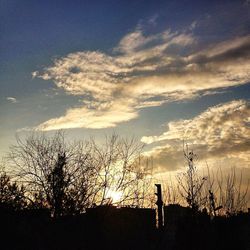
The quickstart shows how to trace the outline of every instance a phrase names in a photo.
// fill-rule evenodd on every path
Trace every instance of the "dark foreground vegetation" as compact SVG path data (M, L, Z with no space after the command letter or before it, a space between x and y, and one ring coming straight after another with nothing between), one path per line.
M116 208L112 206L106 206L89 209L84 214L72 216L67 216L55 219L51 218L48 210L44 209L29 209L18 211L2 206L0 209L1 233L1 249L26 250L83 249L116 249L126 250L130 249L157 250L155 249L184 250L229 249L250 250L250 213L243 213L236 216L226 217L216 217L212 219L205 213L194 213L191 208L182 207L179 205L170 205L164 208L165 214L165 225L162 230L157 229L155 225L155 209L127 208Z
M53 137L49 138L44 135L32 135L25 140L17 140L17 145L12 147L4 165L0 172L0 218L1 238L0 249L27 250L69 250L99 249L130 250L142 249L147 250L204 250L211 249L226 250L231 249L250 250L250 212L246 210L248 189L241 189L242 178L237 182L234 170L223 182L223 178L214 178L212 173L208 172L207 176L200 176L195 163L195 154L188 147L184 147L184 156L186 161L187 169L177 177L177 187L169 187L162 193L160 184L156 185L158 192L154 194L154 184L149 160L141 155L143 145L134 139L128 140L122 139L115 135L108 138L103 146L97 145L94 140L69 144L65 140L64 134L58 133ZM186 204L186 208L178 204Z

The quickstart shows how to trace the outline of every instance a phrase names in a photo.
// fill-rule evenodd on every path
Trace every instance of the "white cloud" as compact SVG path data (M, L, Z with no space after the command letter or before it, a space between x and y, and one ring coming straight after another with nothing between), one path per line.
M212 147L225 141L230 141L234 140L234 144L240 142L238 143L242 143L242 141L247 142L250 137L250 104L245 101L241 100L237 100L212 107L192 119L175 121L168 123L168 131L159 136L151 137L144 137L141 139L145 142L151 143L156 141L186 139L194 141L196 143L208 145Z
M12 103L17 103L18 102L16 98L14 97L6 97L6 100Z
M116 51L124 53L132 53L136 51L136 49L140 49L143 46L156 39L157 39L158 36L152 36L146 37L143 35L141 30L137 30L133 32L128 34L123 38L122 39L117 47L113 50Z
M114 54L109 55L98 51L87 51L72 53L62 58L55 60L53 65L45 69L42 73L34 72L32 76L42 78L46 80L52 79L57 87L63 89L69 94L83 96L84 102L82 107L69 109L64 116L52 119L37 127L44 130L75 127L101 128L115 126L119 123L133 119L138 116L138 112L142 108L161 105L172 100L188 99L211 92L216 89L228 87L246 83L250 81L250 61L249 52L250 36L240 37L211 46L201 51L195 51L195 46L198 40L190 33L172 32L168 30L152 35L145 35L140 27L133 32L125 35L114 49ZM155 97L158 101L151 101ZM81 114L85 115L84 119Z
M197 148L197 153L201 159L222 159L231 159L231 164L236 163L237 161L241 163L241 167L249 167L250 159L249 155L250 151L250 103L243 100L237 100L215 106L208 109L192 119L173 121L168 123L168 130L161 135L157 136L142 137L142 141L148 144L155 142L162 142L163 146L156 146L153 150L147 153L155 158L159 165L164 169L164 163L167 169L174 169L180 167L179 163L182 156L182 147L181 147L183 140L192 144ZM178 160L174 165L172 159ZM179 148L175 148L177 144Z
M96 104L96 108L85 107L70 109L66 112L65 116L57 118L52 119L38 126L37 129L46 131L51 130L61 129L76 128L80 128L80 127L96 129L111 127L115 127L119 123L127 121L133 119L137 117L137 112L125 102L129 100L123 100L123 102L119 101L121 102L99 103Z

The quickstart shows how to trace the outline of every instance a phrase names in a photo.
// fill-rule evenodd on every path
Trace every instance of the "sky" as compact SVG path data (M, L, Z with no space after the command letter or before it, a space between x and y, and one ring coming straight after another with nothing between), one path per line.
M244 177L250 178L250 31L250 0L221 1L135 0L131 1L107 0L40 1L32 0L0 0L0 156L4 156L15 140L15 136L25 136L32 131L43 131L50 134L59 129L65 129L68 137L72 139L81 139L93 136L101 142L105 135L116 133L124 137L135 136L145 144L145 154L153 158L155 171L159 173L166 173L180 170L183 166L183 142L190 144L198 156L200 164L208 163L210 167L226 169L236 166L244 171Z

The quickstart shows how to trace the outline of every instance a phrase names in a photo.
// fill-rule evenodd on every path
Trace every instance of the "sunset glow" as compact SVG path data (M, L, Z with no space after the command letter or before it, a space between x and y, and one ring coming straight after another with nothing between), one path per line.
M250 250L249 234L250 230L250 0L14 0L0 0L0 203L1 237L0 249L16 250L20 249L73 250L212 250Z
M50 136L58 130L66 130L66 136L70 141L87 139L92 137L99 143L105 142L105 137L115 133L125 138L135 137L146 145L142 153L152 159L154 169L152 174L174 175L183 169L183 142L191 144L198 157L201 170L207 165L216 173L220 168L226 175L232 167L237 167L237 173L244 172L244 182L245 187L250 176L250 128L249 124L250 114L250 29L250 2L245 0L235 1L165 1L161 0L135 1L61 1L58 5L49 1L3 1L1 6L2 30L1 49L0 121L1 127L0 156L4 157L15 140L15 136L23 138L33 132L44 132ZM115 202L120 200L123 194L111 190L108 195Z
M121 191L117 191L109 190L107 193L106 197L107 199L111 199L112 203L113 203L115 204L120 202L122 198L123 194Z

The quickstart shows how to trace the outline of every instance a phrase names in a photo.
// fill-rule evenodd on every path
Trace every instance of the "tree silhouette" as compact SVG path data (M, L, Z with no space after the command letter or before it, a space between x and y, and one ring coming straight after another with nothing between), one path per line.
M17 181L21 181L25 186L29 196L32 201L33 206L38 207L45 207L50 209L52 216L57 216L66 214L70 211L71 214L82 212L85 207L89 206L89 202L88 198L94 190L89 184L93 179L95 170L90 156L91 146L87 143L80 142L71 144L66 142L62 132L56 132L53 137L48 137L43 134L32 134L23 140L17 138L17 144L11 147L8 157L8 163L12 170L13 175Z
M57 217L61 216L63 212L63 203L66 198L65 195L65 190L67 186L66 174L65 173L64 168L66 164L66 154L61 154L63 155L58 154L58 159L50 175L49 176L48 181L51 186L53 201L51 201L54 205L54 216Z
M44 133L32 134L23 140L17 138L17 144L12 146L8 158L8 163L12 169L15 180L23 182L34 207L45 207L49 208L53 217L56 217L67 214L77 214L85 211L85 209L96 205L104 205L112 202L112 197L108 196L112 192L117 193L121 193L121 198L116 203L116 205L131 205L139 207L144 206L150 181L149 175L148 162L145 158L140 156L144 145L135 139L123 139L114 134L106 139L104 145L99 145L92 139L88 141L81 141L70 143L65 140L65 135L61 132L57 132L51 137L46 136Z
M231 168L231 169L227 175L223 176L220 169L220 174L217 178L217 186L218 184L217 193L219 198L219 202L222 207L221 213L228 215L234 215L247 209L248 196L248 183L244 189L242 182L243 181L242 177L242 173L241 171L240 176L238 179L236 175L236 170L235 168Z
M181 197L185 199L189 207L190 207L194 210L200 210L204 205L206 202L206 196L203 196L203 186L206 180L205 176L204 178L199 176L195 162L197 157L193 152L193 151L189 149L188 145L185 146L187 147L183 147L183 151L184 155L187 165L187 171L178 175L177 178L179 192L181 196Z
M22 209L26 207L27 203L26 204L25 190L24 186L19 187L16 182L12 182L7 174L3 171L1 171L0 178L0 204L2 207L9 208L16 210Z
M109 202L109 191L119 192L122 194L120 200L115 205L127 205L139 207L143 207L148 197L151 181L151 170L149 162L146 157L140 156L144 145L136 140L135 138L125 139L114 134L106 138L104 145L98 145L94 142L92 142L94 146L94 152L95 166L98 171L97 178L97 183L100 188L95 198L96 205L97 204L103 205Z

